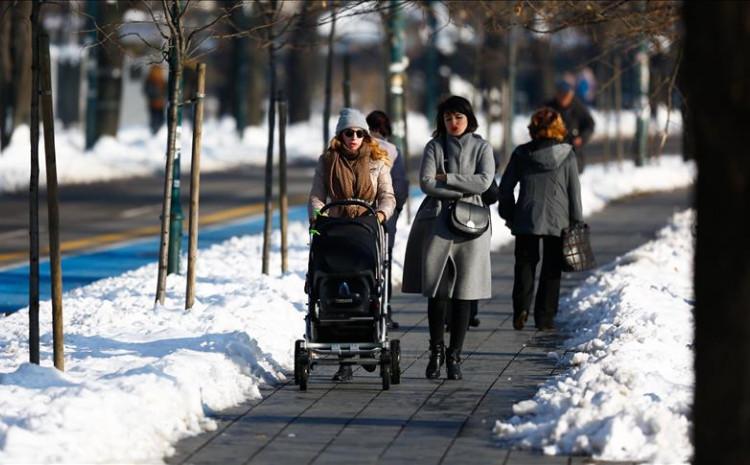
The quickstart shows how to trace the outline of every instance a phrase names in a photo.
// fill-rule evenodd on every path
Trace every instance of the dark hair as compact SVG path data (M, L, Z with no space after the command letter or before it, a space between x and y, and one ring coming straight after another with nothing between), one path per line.
M445 113L459 113L463 114L467 117L468 121L466 132L474 132L478 127L478 123L470 103L467 99L459 96L450 96L438 105L436 119L436 128L432 135L434 137L443 136L447 134L447 129L443 118Z
M567 137L567 131L564 122L560 114L556 111L548 107L544 107L535 111L528 126L530 136L533 140L544 139L552 139L561 142Z
M366 118L367 123L371 131L376 131L382 135L386 138L390 137L392 133L392 129L390 120L385 112L379 110L375 110L368 114Z

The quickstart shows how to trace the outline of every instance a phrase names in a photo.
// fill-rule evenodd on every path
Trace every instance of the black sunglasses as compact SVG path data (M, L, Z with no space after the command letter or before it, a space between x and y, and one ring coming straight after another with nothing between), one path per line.
M356 130L351 129L347 129L343 131L343 133L347 138L352 138L356 135L357 138L362 138L366 135L365 131L360 129Z

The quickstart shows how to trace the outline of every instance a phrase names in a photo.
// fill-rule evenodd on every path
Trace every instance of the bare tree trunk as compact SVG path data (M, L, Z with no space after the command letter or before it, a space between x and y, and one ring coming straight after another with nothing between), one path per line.
M317 61L314 44L317 40L315 10L315 2L303 2L297 23L293 32L290 44L291 48L287 56L286 65L286 74L289 78L286 86L288 98L289 121L291 124L309 120L311 113L312 86L315 81L314 77ZM290 79L294 76L298 76L302 79Z
M10 129L6 127L7 115L12 109L12 95L10 91L10 85L12 81L11 72L12 68L11 51L12 23L11 14L12 2L4 2L0 4L0 150L4 149L8 144L10 139Z
M30 221L29 230L30 234L29 291L29 334L30 362L38 365L40 361L39 346L39 215L39 162L38 158L39 136L39 92L31 92L31 123L30 134L31 150L30 203ZM31 16L32 32L32 49L31 84L33 89L39 90L39 55L38 38L40 1L34 0Z
M622 164L624 157L624 145L621 122L622 108L622 79L621 58L619 53L615 51L614 62L614 71L615 75L614 86L615 124L616 136L616 155L618 164Z
M63 321L62 292L62 276L59 233L59 208L57 182L56 157L54 131L54 122L50 62L49 39L46 33L42 33L38 39L40 59L42 107L47 183L47 200L48 210L50 263L53 331L53 353L54 365L59 371L64 371L64 344Z
M328 39L328 53L326 66L325 90L323 120L323 137L324 141L323 148L323 152L327 149L330 138L330 131L329 122L331 115L332 83L333 64L334 52L334 45L336 18L336 11L332 2L331 4L331 13L332 17L331 22L331 27Z
M750 57L742 44L750 43L750 2L684 2L683 9L686 37L683 73L686 93L693 111L687 131L694 142L698 173L696 190L697 232L694 281L695 297L695 360L696 380L692 422L695 450L693 464L744 465L750 456L750 363L750 250L747 243L750 226L750 162L746 149L747 115L750 114L750 80L746 77L750 66Z
M0 66L0 95L0 148L5 148L10 142L11 137L16 126L30 123L32 49L34 48L30 20L32 14L33 2L3 2L0 6L2 24L0 26Z
M168 248L170 231L172 192L174 165L174 160L177 134L179 85L182 79L182 69L183 63L182 58L183 48L182 25L181 18L178 14L174 19L174 29L170 46L173 47L174 59L170 61L170 75L175 77L169 80L168 142L166 157L165 177L161 221L160 244L156 295L156 302L163 305L165 300L168 255ZM172 20L171 14L165 10L165 15Z
M342 94L343 98L344 106L348 108L352 107L351 90L351 54L348 48L349 45L347 45L347 49L344 54L342 62Z
M98 83L97 88L97 138L103 135L116 136L119 124L120 105L121 101L123 54L119 46L113 42L111 37L108 41L105 36L116 32L121 19L121 5L115 2L100 2L98 6L101 16L100 30L98 39L102 42L97 54Z
M268 112L268 133L267 154L265 172L264 218L264 235L262 257L262 274L269 274L270 248L272 229L273 197L273 152L275 128L275 102L277 89L276 82L276 52L275 37L273 27L269 27L268 32L269 46L268 50L269 58L269 80L270 84ZM271 5L272 10L268 16L270 24L276 12L276 2L272 0Z
M186 309L192 308L194 303L194 295L197 249L200 187L200 164L202 131L205 89L205 77L206 67L205 63L199 63L197 71L197 88L195 98L195 110L193 134L192 149L190 193L189 232L187 286L186 291Z
M264 115L262 102L265 98L266 92L266 86L264 72L266 65L266 55L262 49L251 43L249 50L250 59L249 68L249 82L247 92L248 105L247 116L247 124L256 126L262 124Z
M279 110L279 194L280 214L281 236L281 272L285 274L288 270L288 246L287 241L288 219L287 171L286 144L287 102L282 92L278 100Z

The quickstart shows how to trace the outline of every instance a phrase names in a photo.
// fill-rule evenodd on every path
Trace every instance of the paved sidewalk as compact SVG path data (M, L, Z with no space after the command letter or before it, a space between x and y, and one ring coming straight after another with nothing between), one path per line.
M496 419L510 416L513 403L533 396L539 384L555 373L556 367L548 352L557 350L562 336L555 333L536 332L532 327L523 331L512 330L511 292L513 277L512 247L507 247L493 255L493 299L482 304L480 311L481 327L470 330L465 345L462 381L428 380L424 378L427 356L428 336L425 299L417 296L396 294L393 300L395 315L403 329L393 334L402 340L402 383L382 392L379 376L357 369L353 383L337 384L329 382L334 367L321 367L312 372L308 391L303 393L292 382L263 390L263 399L238 406L216 416L219 426L216 431L186 439L177 445L176 453L166 461L176 464L424 464L497 464L510 465L545 464L555 465L597 463L586 457L548 457L532 452L503 449L490 432ZM616 202L589 218L598 262L603 264L651 239L674 212L689 207L689 195L687 189L672 192L637 196ZM563 284L563 292L568 292L585 278L585 274L568 275Z

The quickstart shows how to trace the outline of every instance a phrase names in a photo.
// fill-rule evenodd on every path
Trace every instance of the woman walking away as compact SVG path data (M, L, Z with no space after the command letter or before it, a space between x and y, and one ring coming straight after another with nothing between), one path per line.
M513 325L515 330L522 330L528 317L533 296L536 266L540 259L539 242L543 244L542 265L534 307L534 317L536 328L544 330L554 329L554 320L558 307L562 262L561 230L583 220L577 162L574 150L570 144L563 142L567 135L565 126L559 113L549 108L542 108L533 114L528 128L532 141L516 148L502 177L500 187L499 212L515 237L515 261L513 295ZM520 193L517 202L514 197L514 187L520 182Z
M425 147L420 170L420 187L427 196L417 212L408 240L404 266L402 290L409 293L420 293L428 298L427 306L430 335L430 355L425 377L431 379L439 378L442 365L446 361L447 379L461 379L461 354L473 302L479 299L489 299L491 294L490 249L490 228L471 236L459 233L449 225L451 211L456 208L457 200L482 208L481 194L487 190L494 178L494 158L490 144L474 133L478 126L470 103L462 97L452 95L438 106L435 132ZM446 353L444 343L444 323L447 306L452 306L450 325L450 344Z
M391 163L387 154L369 134L366 120L363 114L357 110L345 107L340 113L336 129L336 134L325 153L319 157L309 198L308 212L311 223L314 223L319 210L329 201L345 200L355 198L374 204L380 223L385 223L392 215L396 205L391 181L390 170ZM335 206L328 210L331 216L357 217L366 214L366 208L359 206ZM351 365L341 364L333 379L337 381L350 381L352 377Z
M398 148L386 139L391 136L392 132L390 120L384 111L376 110L368 114L366 118L371 135L387 153L392 164L391 174L396 206L393 214L386 223L386 230L388 234L388 273L391 277L392 254L397 230L396 225L404 204L408 198L408 181L403 158ZM392 309L389 301L387 305L387 319L388 329L399 329L399 324L392 318ZM388 282L388 294L389 300L392 293L391 278Z

